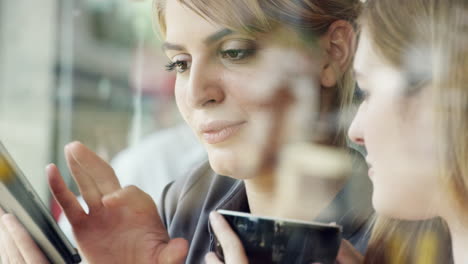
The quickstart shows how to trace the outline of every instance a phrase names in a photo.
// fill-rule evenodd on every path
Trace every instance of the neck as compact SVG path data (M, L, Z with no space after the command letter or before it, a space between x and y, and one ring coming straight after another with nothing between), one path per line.
M245 180L246 193L251 213L255 215L264 216L274 216L274 207L272 203L276 198L275 189L274 177L272 173L262 173L251 179Z
M466 219L466 215L461 215L463 212L457 211L456 216L446 219L449 228L452 241L452 251L455 264L461 264L468 263L468 226L467 221L463 221L460 219Z
M286 183L275 180L277 176L276 177L273 172L260 174L253 178L245 180L246 193L251 213L255 215L296 219L308 221L315 219L320 213L326 207L330 204L336 195L343 187L345 181L341 180L333 181L330 180L316 179L302 186L290 186ZM292 175L282 175L282 177L287 177Z

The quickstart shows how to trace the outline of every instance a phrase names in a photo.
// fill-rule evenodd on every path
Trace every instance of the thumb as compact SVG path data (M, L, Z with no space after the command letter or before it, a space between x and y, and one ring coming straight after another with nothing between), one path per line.
M353 247L351 243L350 243L346 240L343 239L338 253L337 259L337 263L342 264L360 264L364 262L364 258L358 250Z
M170 240L168 244L163 245L158 257L158 263L165 264L177 264L184 263L187 255L188 254L189 246L188 241L182 238L177 238Z

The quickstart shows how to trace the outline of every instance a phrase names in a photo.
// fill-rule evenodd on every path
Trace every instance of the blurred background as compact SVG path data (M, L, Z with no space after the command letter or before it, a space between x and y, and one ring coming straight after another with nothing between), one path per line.
M181 119L176 109L173 97L174 76L163 70L167 60L160 51L158 38L154 32L151 17L152 12L151 1L111 0L43 0L39 1L19 0L0 0L0 141L5 145L46 203L50 202L45 177L45 166L52 162L57 164L63 173L67 172L63 156L63 148L69 141L80 140L109 162L122 150L138 144L142 138L154 132L180 123ZM67 181L71 183L70 176L66 174Z

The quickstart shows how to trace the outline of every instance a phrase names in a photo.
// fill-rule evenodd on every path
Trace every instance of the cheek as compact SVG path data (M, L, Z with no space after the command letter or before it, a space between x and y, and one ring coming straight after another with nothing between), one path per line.
M437 163L435 159L436 151L432 142L434 138L433 129L428 129L431 121L422 115L423 110L419 108L414 108L398 99L388 95L386 100L375 100L373 105L368 111L366 146L371 160L374 166L374 175L372 180L374 184L373 205L379 213L392 217L411 220L427 219L436 215L436 193L441 192L437 175Z
M175 86L175 91L174 89L176 103L179 111L184 120L191 126L190 121L191 112L189 107L187 104L186 96L187 90L183 81L177 80Z
M435 112L433 108L432 102L423 97L422 99L415 103L411 104L403 121L408 125L405 131L407 135L406 146L408 146L407 153L413 157L414 164L419 165L421 170L429 172L432 171L436 171L440 162L437 158L438 149L437 144L440 139L437 135L435 121Z
M223 89L226 94L227 99L235 102L239 105L245 105L247 106L256 104L256 101L253 95L256 91L258 89L255 84L255 76L250 73L237 72L236 71L232 72L228 72L223 75L222 83Z
M268 108L271 108L274 102L274 98L281 86L281 83L273 78L266 78L263 71L259 72L257 68L250 67L247 69L226 71L223 75L223 88L229 99L239 106L246 109L248 111L261 111Z
M244 66L226 71L223 77L227 86L234 86L234 89L230 89L229 93L243 104L253 107L260 108L274 108L278 103L278 96L282 95L284 99L286 89L290 97L297 98L304 98L304 92L307 95L312 91L318 92L319 84L319 74L316 68L316 62L305 55L288 52L278 53L275 49L271 49L265 54L261 55L256 62L251 65ZM310 99L309 104L314 102ZM282 58L279 62L277 58Z
M422 171L402 171L385 172L375 176L373 179L374 188L373 199L373 204L376 210L379 214L383 214L389 217L408 220L421 220L430 218L439 215L440 208L439 204L442 198L443 191L440 187L438 177L433 170L429 173Z
M371 163L376 166L382 163L388 163L388 158L394 155L394 146L399 143L401 139L397 131L398 123L395 114L395 105L388 98L375 96L369 99L368 105L366 111L366 116L363 122L365 139L365 144L369 154Z

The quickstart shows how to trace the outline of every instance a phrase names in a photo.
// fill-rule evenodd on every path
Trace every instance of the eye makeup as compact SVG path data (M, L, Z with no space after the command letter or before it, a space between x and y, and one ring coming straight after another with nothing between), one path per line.
M430 76L425 76L427 75L421 76L417 76L409 74L406 77L406 85L404 89L404 95L407 96L411 96L416 94L429 84L431 83L431 79Z
M355 91L354 94L355 101L359 103L366 101L369 97L370 94L369 91L365 90L358 86L360 85L356 85Z
M165 66L166 71L172 72L171 71L177 70L177 72L181 73L187 70L188 69L188 65L187 61L176 61L174 62L170 62L167 64Z
M404 93L406 96L410 96L416 94L426 86L431 83L432 79L432 62L427 62L423 64L421 63L416 63L410 60L403 68L403 73L405 84L405 88ZM425 59L422 60L418 58L418 62L421 61L425 61Z
M174 60L165 65L165 69L170 72L175 70L179 73L182 73L189 69L191 65L191 58L189 55L185 54L178 54L180 55L176 55L172 60Z
M241 60L251 56L255 54L256 50L252 49L228 49L230 50L226 50L220 51L220 54L223 59L229 59L235 61Z
M218 52L220 57L223 62L234 63L236 64L245 62L249 59L253 57L257 52L258 48L256 41L248 39L231 39L223 42L220 46Z
M258 46L256 41L251 39L241 38L233 38L222 41L219 45L213 47L216 55L219 59L225 66L237 64L243 64L249 62L256 54L258 50ZM190 69L191 63L190 56L186 54L180 54L172 58L172 61L165 65L165 69L170 72L175 71L178 73L182 73ZM212 49L209 46L208 49Z

